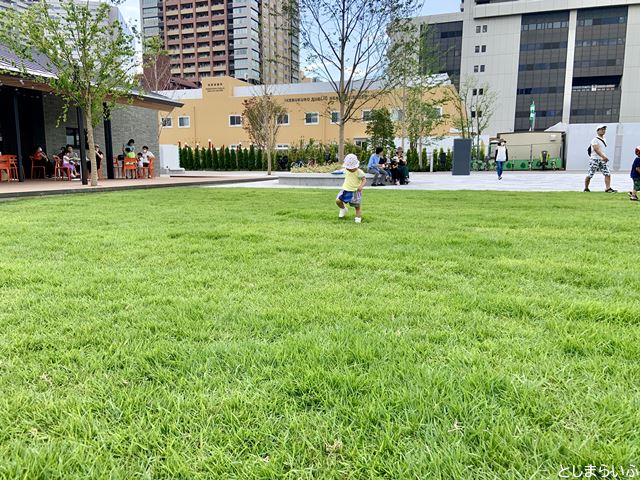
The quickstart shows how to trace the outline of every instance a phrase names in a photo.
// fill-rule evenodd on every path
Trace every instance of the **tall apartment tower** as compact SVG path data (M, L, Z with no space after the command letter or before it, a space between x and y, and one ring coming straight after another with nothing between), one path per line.
M640 84L638 77L640 66L640 0L612 0L604 6L600 0L466 0L461 12L416 18L417 23L425 26L423 40L439 48L441 71L453 75L456 86L465 76L474 75L500 96L488 133L526 131L530 129L530 105L534 101L536 109L535 130L543 130L557 123L593 123L640 122Z
M286 22L279 16L270 15L270 4L279 0L141 0L143 34L146 38L160 35L170 56L172 75L199 83L203 78L227 75L253 83L290 83L298 81L299 59L298 40L289 30L285 30Z

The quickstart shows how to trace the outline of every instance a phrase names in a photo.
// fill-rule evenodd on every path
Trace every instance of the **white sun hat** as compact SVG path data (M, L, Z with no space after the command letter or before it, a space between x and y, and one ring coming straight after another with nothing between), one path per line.
M607 125L601 124L596 127L596 131L602 129L606 129L607 127Z
M345 156L343 163L343 167L349 169L354 169L359 167L360 163L357 156L354 154L349 154Z

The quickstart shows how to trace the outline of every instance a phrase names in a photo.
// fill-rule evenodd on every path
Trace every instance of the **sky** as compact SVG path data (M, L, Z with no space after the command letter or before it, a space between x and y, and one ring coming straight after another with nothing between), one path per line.
M455 12L459 11L460 0L424 0L423 6L421 10L421 15L426 15ZM120 7L121 12L130 25L140 25L140 4L139 0L126 0Z

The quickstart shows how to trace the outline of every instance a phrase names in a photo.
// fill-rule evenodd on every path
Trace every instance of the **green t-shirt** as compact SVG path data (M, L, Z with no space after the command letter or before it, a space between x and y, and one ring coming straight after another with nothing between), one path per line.
M358 170L352 172L346 169L345 170L345 179L343 184L342 189L346 191L355 191L359 188L362 178L366 176L361 169L356 169Z

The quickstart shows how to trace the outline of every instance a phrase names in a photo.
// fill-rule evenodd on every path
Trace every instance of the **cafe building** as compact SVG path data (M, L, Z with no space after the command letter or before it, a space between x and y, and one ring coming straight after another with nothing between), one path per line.
M27 181L31 179L31 164L29 157L41 146L50 158L66 145L71 145L77 153L85 140L85 130L79 110L69 108L66 118L62 118L63 102L45 81L55 74L44 70L35 62L26 65L26 71L16 68L18 61L12 54L0 45L0 158L15 158L12 180ZM145 144L157 157L159 136L158 111L169 112L183 103L153 93L138 93L116 105L94 130L94 139L105 155L105 160L121 154L123 144L132 138L136 141L136 147L140 149ZM117 176L112 161L103 161L101 167L103 177L111 179ZM6 172L0 172L0 179L7 180ZM155 168L155 176L159 175L160 168Z

